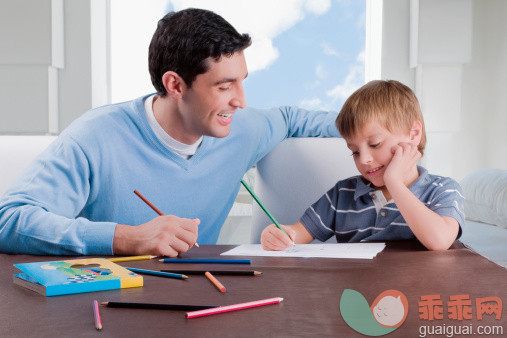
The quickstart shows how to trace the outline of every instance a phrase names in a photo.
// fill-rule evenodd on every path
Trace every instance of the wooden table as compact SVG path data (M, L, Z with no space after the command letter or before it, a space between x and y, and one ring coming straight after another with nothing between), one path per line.
M168 279L144 275L144 287L51 297L46 297L13 284L12 275L18 271L12 264L25 262L59 260L66 257L15 255L1 254L0 312L0 337L76 337L87 336L132 337L365 337L349 327L340 315L340 299L344 289L353 289L362 294L370 305L381 292L391 289L399 290L407 297L409 309L406 321L386 337L418 337L422 326L466 326L476 329L480 326L495 326L507 330L507 313L498 320L492 315L484 314L482 320L477 319L476 298L498 297L507 304L507 270L491 262L456 242L450 250L443 252L428 252L416 241L388 242L386 249L371 260L330 259L326 258L293 258L253 257L251 266L187 264L164 264L156 260L124 262L120 265L156 270L173 268L178 269L251 269L264 272L259 276L217 276L227 288L227 292L221 293L203 276L190 276L188 280ZM263 307L186 320L184 313L175 311L101 308L103 327L101 332L96 331L93 324L92 301L120 301L188 304L226 305L262 299L283 296L283 303ZM438 295L443 302L443 319L430 321L420 318L419 303L424 295ZM468 295L471 300L473 319L449 319L447 302L455 295ZM220 258L219 254L234 247L203 245L199 248L193 248L181 257L190 258Z

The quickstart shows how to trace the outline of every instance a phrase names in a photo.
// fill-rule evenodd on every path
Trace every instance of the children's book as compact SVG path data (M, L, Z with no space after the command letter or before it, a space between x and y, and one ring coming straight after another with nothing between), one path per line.
M24 272L14 274L13 279L14 283L32 290L46 296L50 296L116 289L124 288L139 287L143 286L143 277L126 269L115 263L103 258L90 258L86 259L76 259L70 260L15 264L13 265Z

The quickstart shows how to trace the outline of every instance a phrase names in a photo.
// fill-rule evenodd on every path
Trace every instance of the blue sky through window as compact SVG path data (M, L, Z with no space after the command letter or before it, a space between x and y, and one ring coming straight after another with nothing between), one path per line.
M249 106L264 108L281 105L296 105L307 108L339 110L345 100L352 92L364 83L365 15L365 1L334 1L327 12L321 15L309 15L291 28L275 38L272 43L279 51L279 57L268 68L253 72L245 82L245 89Z
M148 2L136 0L112 0L112 101L117 102L134 98L154 91L150 81L147 66L147 49L158 20L168 11L192 7L210 9L221 15L242 33L250 33L254 43L245 52L250 75L244 83L248 106L266 108L282 105L294 105L311 109L339 110L347 97L364 82L365 19L366 1L356 0L215 0L152 0Z

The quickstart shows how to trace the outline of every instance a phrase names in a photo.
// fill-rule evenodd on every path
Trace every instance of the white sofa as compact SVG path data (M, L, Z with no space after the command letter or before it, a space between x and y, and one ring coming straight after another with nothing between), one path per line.
M0 195L1 197L19 175L34 159L38 155L52 142L56 139L56 136L40 136L8 135L0 135Z
M472 173L460 182L466 199L464 205L465 212L467 219L463 228L463 235L461 241L479 253L502 266L507 267L507 170L492 168L482 168Z
M292 224L298 221L306 209L326 192L335 185L337 181L358 174L351 153L343 139L339 138L289 138L279 145L259 162L257 166L254 189L256 193L265 206L277 220L280 224ZM268 225L273 223L256 203L254 203L252 220L251 239L252 243L259 243L262 230Z

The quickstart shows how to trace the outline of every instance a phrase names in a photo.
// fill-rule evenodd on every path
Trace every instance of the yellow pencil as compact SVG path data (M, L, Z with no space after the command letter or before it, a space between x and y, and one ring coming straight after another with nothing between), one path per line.
M148 255L142 255L140 256L119 257L109 258L107 259L113 262L123 262L127 261L144 260L148 260L154 258L158 256Z

